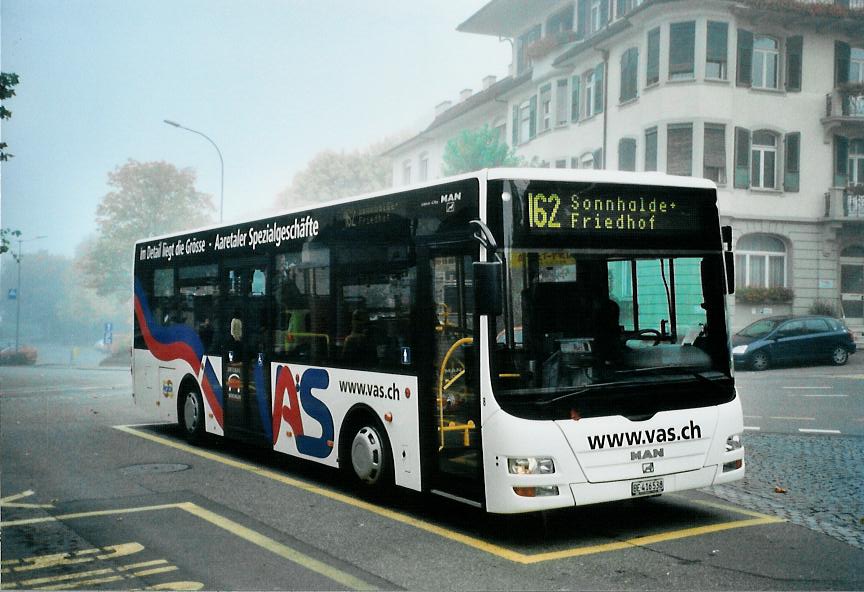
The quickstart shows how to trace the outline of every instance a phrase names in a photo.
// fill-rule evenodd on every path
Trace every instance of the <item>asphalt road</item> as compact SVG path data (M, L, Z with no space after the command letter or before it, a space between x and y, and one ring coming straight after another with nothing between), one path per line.
M371 501L344 487L335 472L243 446L211 439L204 447L189 447L170 426L147 426L148 419L131 405L129 370L80 370L58 367L0 368L0 460L2 464L2 589L11 589L514 589L864 589L864 550L771 510L759 511L704 491L526 516L494 517L441 499L402 492ZM811 441L834 441L842 437L814 435ZM760 432L759 438L783 438Z
M864 350L850 356L848 364L841 367L818 365L769 369L763 372L741 371L736 372L736 384L742 400L746 430L752 432L761 432L795 434L820 434L864 436Z

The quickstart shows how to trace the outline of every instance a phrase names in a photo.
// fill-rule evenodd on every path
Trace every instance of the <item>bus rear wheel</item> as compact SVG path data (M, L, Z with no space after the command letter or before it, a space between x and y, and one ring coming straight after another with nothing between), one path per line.
M381 490L391 485L393 480L392 476L393 470L389 443L386 433L380 423L364 416L358 421L352 423L347 432L347 437L345 448L346 469L354 482L370 490Z
M191 443L199 443L203 437L204 433L204 409L203 400L199 392L193 388L182 391L181 407L181 413L179 419L180 426L184 433L187 439Z

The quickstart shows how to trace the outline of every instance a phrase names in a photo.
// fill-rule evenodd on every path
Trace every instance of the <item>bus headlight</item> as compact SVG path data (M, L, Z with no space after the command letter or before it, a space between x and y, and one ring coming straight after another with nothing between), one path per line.
M740 355L746 353L747 349L748 349L748 345L739 345L732 348L732 353Z
M726 445L726 452L729 453L741 449L743 445L742 443L741 434L735 434L727 438ZM723 464L723 471L724 473L740 469L743 467L743 459L738 459Z
M508 469L511 474L550 474L556 472L552 458L544 457L525 457L523 458L508 458Z

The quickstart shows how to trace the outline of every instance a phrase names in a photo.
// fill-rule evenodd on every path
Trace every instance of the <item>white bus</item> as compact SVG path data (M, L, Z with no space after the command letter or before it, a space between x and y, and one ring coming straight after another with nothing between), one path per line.
M209 433L247 441L341 469L349 479L373 488L392 485L441 495L498 513L530 512L704 487L743 478L742 413L732 374L725 295L732 292L731 230L719 226L715 185L701 179L589 170L492 169L401 190L336 201L271 217L145 240L136 244L134 279L135 336L133 364L135 402L161 420L177 423L192 442Z

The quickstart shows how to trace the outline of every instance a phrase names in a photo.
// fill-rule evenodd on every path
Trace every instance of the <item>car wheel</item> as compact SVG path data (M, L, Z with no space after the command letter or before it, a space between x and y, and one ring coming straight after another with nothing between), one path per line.
M832 352L831 356L831 360L834 365L840 366L846 364L849 355L847 350L841 346L836 346Z
M179 418L180 425L188 441L192 443L196 443L200 442L204 434L204 409L202 397L197 390L191 389L183 392L182 407L181 405L182 412Z
M764 352L758 352L753 355L752 362L752 368L757 371L763 371L769 368L770 362L768 355Z
M347 471L355 482L371 490L380 490L386 488L392 481L393 470L389 443L385 432L378 422L364 416L359 422L352 422L352 426L348 431L346 467Z

